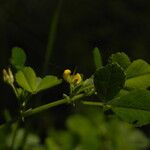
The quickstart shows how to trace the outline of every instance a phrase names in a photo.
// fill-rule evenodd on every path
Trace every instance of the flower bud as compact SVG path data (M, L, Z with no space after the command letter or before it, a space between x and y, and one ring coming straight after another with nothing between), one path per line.
M4 81L10 84L13 84L14 82L14 77L10 68L9 67L7 72L6 69L3 69L3 77Z
M9 79L9 76L6 70L7 69L3 69L3 79L6 83Z

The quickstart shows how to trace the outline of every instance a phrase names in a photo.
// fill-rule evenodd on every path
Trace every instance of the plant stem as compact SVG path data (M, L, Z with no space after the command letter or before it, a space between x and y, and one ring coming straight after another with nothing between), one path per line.
M18 93L14 85L15 84L11 84L11 88L12 87L15 94L17 98L19 97Z
M12 139L11 148L14 149L14 146L17 133L19 126L19 122L18 120L15 124L14 131L13 132Z
M95 106L99 106L104 107L106 105L104 103L100 102L87 101L82 101L82 104L87 105Z
M23 136L19 145L19 148L17 149L21 150L22 146L23 148L27 140L28 134L28 130L27 132L26 128L23 134Z
M1 125L0 124L0 129L1 129L7 125L9 125L15 122L20 119L25 118L23 117L28 117L35 114L39 113L53 107L61 105L67 103L69 104L70 103L80 99L86 96L83 94L77 94L79 95L75 95L74 97L67 99L69 98L66 98L56 101L40 106L33 109L30 109L24 112L22 112L21 116L18 120L16 117L14 120L10 120L10 121Z
M51 56L55 40L57 31L59 17L62 4L62 0L59 0L58 5L54 13L50 29L48 38L48 42L45 54L45 59L43 69L43 74L45 74L47 70L49 61Z
M86 101L82 101L82 104L86 105L95 106L99 106L104 108L105 109L111 109L112 108L111 105L103 103L104 102L100 102Z
M22 117L26 117L30 116L34 114L36 114L48 109L62 104L69 103L70 103L84 97L84 94L81 94L77 95L69 99L66 98L56 101L43 105L33 109L30 109L22 113Z

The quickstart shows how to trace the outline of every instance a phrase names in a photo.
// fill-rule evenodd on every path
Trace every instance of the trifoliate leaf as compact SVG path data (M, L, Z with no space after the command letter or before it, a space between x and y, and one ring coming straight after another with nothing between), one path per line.
M36 75L34 71L31 67L26 67L16 73L16 80L17 82L21 87L29 92L34 93L36 91L37 83L37 79Z
M128 56L123 52L119 52L115 54L112 54L109 59L109 63L118 63L122 68L126 70L127 68L131 63L131 62Z
M47 75L49 76L45 76L38 85L36 89L36 92L38 92L52 87L57 85L61 83L61 80L56 77L57 76Z
M125 85L126 87L136 89L136 88L145 89L149 87L150 87L150 65L146 62L143 60L139 59L134 61L133 62L128 68L126 72L127 79Z
M111 100L114 96L118 94L121 89L123 88L125 81L125 76L124 72L121 67L117 64L109 64L104 67L97 70L94 76L94 83L96 90L97 91L99 96L105 101L107 101Z
M112 109L118 117L127 122L135 124L137 126L141 126L150 123L150 92L146 90L137 90L130 92L123 96L116 98L108 103L109 104L112 106Z
M16 73L16 80L18 84L19 85L24 89L29 92L33 94L37 93L38 92L52 87L57 85L61 83L61 80L54 76L45 76L43 79L39 77L37 77L34 71L31 67L26 67Z

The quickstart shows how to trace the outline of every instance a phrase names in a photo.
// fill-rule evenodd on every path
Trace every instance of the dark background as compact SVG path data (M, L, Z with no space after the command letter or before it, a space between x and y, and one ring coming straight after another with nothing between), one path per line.
M115 52L122 51L126 52L130 57L133 60L137 58L142 58L149 62L150 50L149 52L150 40L149 36L150 30L150 2L147 0L106 0L63 0L63 3L60 14L56 39L54 44L52 56L49 65L48 72L59 75L60 76L65 68L69 68L73 69L75 68L86 76L90 76L95 70L92 57L92 49L96 46L100 48L105 64L109 55ZM48 40L48 36L53 15L59 1L57 0L0 0L0 69L7 68L9 64L9 60L11 53L11 47L18 46L23 48L27 54L27 64L33 67L39 76L40 76L43 64L47 44ZM1 76L0 97L0 108L1 118L2 118L4 109L8 108L11 110L12 114L17 112L17 105L16 100L10 88L2 82L2 78ZM58 110L53 110L57 112L59 111L65 115L66 109L69 109L64 106ZM51 91L51 95L55 95L56 93L55 89ZM57 91L59 96L61 90ZM44 94L48 96L48 93ZM57 121L57 118L53 119ZM42 102L47 102L48 100ZM3 119L0 121L3 122Z

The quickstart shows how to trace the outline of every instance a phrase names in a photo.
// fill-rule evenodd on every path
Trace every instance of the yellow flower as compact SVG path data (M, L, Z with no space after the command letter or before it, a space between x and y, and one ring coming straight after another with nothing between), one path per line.
M82 80L82 78L80 74L78 73L74 74L76 75L71 75L71 70L67 69L65 70L64 71L63 76L64 80L71 84L71 83L75 84L79 84Z

